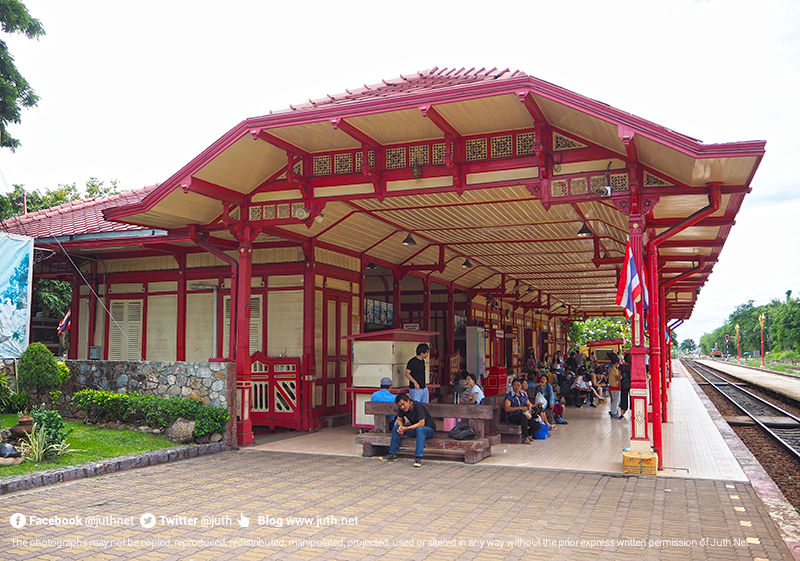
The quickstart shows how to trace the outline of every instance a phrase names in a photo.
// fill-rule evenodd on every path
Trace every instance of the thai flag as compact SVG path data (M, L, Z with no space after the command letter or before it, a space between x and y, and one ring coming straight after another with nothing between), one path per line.
M60 334L71 328L71 310L69 310L59 324L57 329L57 333Z
M644 296L644 309L648 309L648 294L644 278L640 278L631 249L630 240L628 240L626 247L624 263L619 282L616 300L616 304L625 308L626 317L629 318L633 315L634 309L634 302L638 299Z

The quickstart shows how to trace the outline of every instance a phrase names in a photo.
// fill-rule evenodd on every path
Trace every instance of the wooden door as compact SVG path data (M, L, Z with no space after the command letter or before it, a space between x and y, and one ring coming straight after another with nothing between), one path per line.
M343 390L352 384L352 375L350 369L349 342L343 338L350 334L351 307L352 295L343 292L325 291L323 313L323 327L325 334L323 341L323 415L329 415L349 412L349 393Z

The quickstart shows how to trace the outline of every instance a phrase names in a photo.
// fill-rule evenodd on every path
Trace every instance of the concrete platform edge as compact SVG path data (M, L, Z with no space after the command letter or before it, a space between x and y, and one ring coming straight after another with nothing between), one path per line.
M228 449L227 445L224 441L200 445L187 445L154 450L143 453L112 458L49 470L39 471L21 475L0 478L0 495L27 490L54 484L143 467L150 466L222 452Z
M786 499L780 490L761 465L728 424L691 375L683 369L681 364L681 369L698 395L718 429L748 478L754 490L777 527L787 547L795 560L800 561L800 515Z

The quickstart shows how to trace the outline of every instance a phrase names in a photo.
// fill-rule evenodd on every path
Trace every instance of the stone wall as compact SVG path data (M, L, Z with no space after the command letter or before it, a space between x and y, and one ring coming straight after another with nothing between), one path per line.
M70 370L70 377L62 388L67 397L82 389L92 389L126 393L135 391L165 397L176 396L196 398L207 405L228 407L228 398L226 378L228 366L233 363L215 362L194 363L182 362L151 362L79 360L65 360Z
M15 359L0 359L0 372L6 375L13 388L13 382L15 379L16 367L16 363Z

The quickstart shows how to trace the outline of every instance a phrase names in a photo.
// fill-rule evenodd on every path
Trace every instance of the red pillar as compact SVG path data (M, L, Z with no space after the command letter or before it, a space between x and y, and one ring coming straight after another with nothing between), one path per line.
M316 378L315 335L315 308L316 304L315 271L314 254L306 256L303 290L304 294L303 325L303 352L302 375L300 386L302 390L299 401L299 407L301 407L301 430L311 430L315 428L315 422L313 418L314 402L314 382ZM360 300L363 304L363 278L361 288L362 297Z
M92 290L91 295L88 299L88 340L88 346L89 347L94 346L96 319L96 307L98 298L94 297L98 290L97 275L97 262L93 261L91 265L91 276L90 280ZM83 358L88 358L88 349L87 347L87 356Z
M239 445L254 444L254 437L250 415L251 385L250 338L250 322L251 308L250 304L251 290L252 255L252 231L247 227L244 234L240 238L238 251L239 263L238 286L235 290L232 285L232 294L237 291L236 346L237 390L238 402L237 441Z
M430 330L431 326L431 312L430 289L430 278L426 275L423 279L423 318L421 324L422 330ZM441 362L443 357L439 357Z
M186 262L186 258L185 254L180 254L176 256L179 268L177 303L176 349L176 361L186 361L186 325L187 299Z
M446 340L448 354L451 354L455 352L454 345L454 341L455 333L454 335L455 321L455 305L454 288L451 282L448 286L448 303L447 316L448 316L446 324L447 328Z
M632 319L632 340L633 345L630 351L632 359L631 382L630 396L632 416L632 426L630 448L633 452L651 452L647 418L647 393L645 363L644 327L643 302L640 298L634 304L635 313ZM633 213L630 217L630 238L632 254L638 271L643 271L642 246L642 216Z
M648 310L650 337L650 370L653 435L653 444L658 456L658 467L662 468L663 457L662 450L662 433L661 364L661 327L659 311L660 305L658 278L658 252L655 244L648 244L648 267L646 280L649 292L649 306Z
M398 272L394 270L393 277L393 328L400 328L402 324L400 316L401 312L401 280L398 276Z

